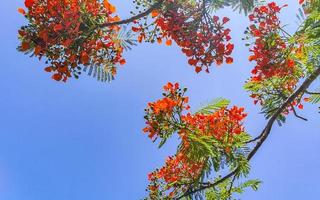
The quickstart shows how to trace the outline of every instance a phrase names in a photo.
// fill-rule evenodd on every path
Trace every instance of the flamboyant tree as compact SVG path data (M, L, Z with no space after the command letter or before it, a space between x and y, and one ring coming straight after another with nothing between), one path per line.
M148 104L145 113L146 126L143 130L153 142L158 140L160 148L173 135L177 135L180 141L176 154L168 157L164 165L149 174L148 199L193 199L199 198L228 200L236 193L242 193L247 186L257 190L260 180L247 180L241 184L236 184L235 180L246 178L250 170L249 162L267 138L275 122L284 123L287 115L291 114L303 120L307 119L298 115L298 110L303 108L303 102L320 103L320 93L307 90L320 74L320 0L298 0L302 7L298 15L300 24L295 34L288 34L278 16L287 5L278 5L273 2L268 3L256 0L135 0L136 10L132 12L132 17L123 20L117 15L116 8L107 0L25 0L25 9L19 7L19 11L29 22L19 30L20 45L18 50L46 61L45 71L50 72L54 80L66 82L71 77L78 78L83 71L102 81L111 81L117 72L117 67L126 63L122 53L141 42L162 43L170 46L173 42L180 47L189 65L193 66L196 73L203 71L209 73L211 65L232 64L234 59L231 55L234 48L227 25L229 18L214 16L217 9L229 6L245 13L251 25L245 30L243 39L248 41L247 45L251 54L248 59L254 63L251 76L243 87L249 92L254 104L259 104L268 121L261 134L253 139L246 131L243 121L247 115L243 107L229 106L230 100L218 99L193 114L190 110L186 88L181 88L178 83L169 83L164 86L163 98Z

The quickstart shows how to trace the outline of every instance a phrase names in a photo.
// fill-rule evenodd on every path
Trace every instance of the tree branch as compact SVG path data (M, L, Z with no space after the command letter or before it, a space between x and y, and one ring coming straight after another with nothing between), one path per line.
M307 121L309 120L303 117L298 115L294 107L294 106L291 105L292 110L295 116L296 117L302 120Z
M289 105L301 94L305 92L312 83L320 74L320 67L317 67L317 68L302 84L295 92L291 95L273 115L269 120L267 124L264 132L265 132L261 138L261 139L254 148L249 154L247 158L248 158L249 161L255 154L267 138L270 133L271 129L273 125L276 120Z
M128 24L134 22L134 21L144 17L148 15L153 11L161 6L163 2L163 0L158 0L158 1L145 11L139 14L127 19L119 21L113 22L109 22L102 24L98 27L103 28L117 25Z
M305 92L306 94L315 95L320 95L320 92L310 92L306 90Z
M301 85L276 111L271 117L267 123L267 124L263 130L259 137L260 139L257 143L256 145L248 155L246 160L250 161L257 152L268 137L270 133L274 123L279 116L283 113L287 107L291 105L291 104L300 94L304 93L313 82L320 74L320 67L317 67L317 68ZM234 175L238 172L239 168L236 168L236 169L229 173L219 180L215 182L211 183L188 192L177 198L175 199L182 199L182 198L193 194L204 190L210 188L214 187L228 179Z
M263 130L262 133L253 139L249 140L250 141L244 142L247 144L258 141L258 139L259 141L261 137L262 137L265 130Z

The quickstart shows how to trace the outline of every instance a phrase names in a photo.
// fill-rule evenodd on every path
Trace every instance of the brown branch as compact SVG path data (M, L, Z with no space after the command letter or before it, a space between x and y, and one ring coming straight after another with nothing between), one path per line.
M305 91L306 94L313 95L320 95L320 93L318 92L313 92Z
M296 110L292 104L291 106L292 110L295 116L296 117L302 120L307 121L309 120L303 117L298 115L296 111Z
M263 130L262 133L253 139L249 140L250 141L244 142L247 144L258 141L258 139L259 141L261 137L262 137L265 130Z
M231 199L232 195L232 191L234 183L237 177L237 174L235 174L235 176L234 174L231 182L230 185L228 192L229 198L227 199Z
M272 127L274 123L287 107L291 105L291 104L300 94L304 93L313 82L320 74L320 67L318 67L302 84L277 110L272 116L269 120L266 126L260 135L260 139L257 143L256 145L248 155L246 160L250 161L252 158L257 152L268 137L271 131ZM188 192L177 198L175 199L182 199L182 198L193 194L204 190L210 188L214 187L230 178L238 172L239 168L237 168L217 181L198 188Z
M134 22L134 21L142 18L148 15L153 11L157 9L162 5L163 1L164 0L160 0L158 1L145 11L139 14L127 19L119 21L113 22L109 22L99 25L99 28L103 28L111 26L127 24Z
M295 92L291 95L273 115L269 120L267 124L264 132L265 132L261 138L261 139L247 157L249 161L255 154L267 138L270 133L271 129L273 125L276 120L289 105L301 94L305 92L312 83L320 74L320 67L318 67L302 84Z

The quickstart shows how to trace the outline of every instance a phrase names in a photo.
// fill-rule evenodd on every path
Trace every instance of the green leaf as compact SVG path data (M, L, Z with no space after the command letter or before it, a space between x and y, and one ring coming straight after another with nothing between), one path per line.
M220 109L226 107L230 104L230 101L226 99L222 98L219 98L212 101L212 102L205 106L199 109L200 110L195 113L197 114L211 114Z
M310 102L314 104L320 103L320 94L312 94L310 97Z
M131 30L126 27L128 26L122 26L121 31L118 36L119 41L120 39L120 44L125 50L129 50L133 49L130 47L134 46L137 46L137 42L135 38L135 36Z
M206 191L205 196L207 200L227 200L236 199L231 197L234 194L240 194L244 193L245 189L250 188L254 190L255 191L257 191L261 183L261 181L256 179L252 180L249 180L243 183L241 183L237 186L235 186L232 179L227 179L227 180L219 184L217 187L209 189ZM216 181L219 179L215 180Z
M207 1L210 3L209 7L212 12L226 7L231 7L234 11L237 10L241 13L242 11L246 15L255 7L261 5L265 3L265 0L217 0L213 1Z
M114 66L110 66L110 67L107 65L104 66L84 66L83 69L84 72L88 74L87 75L91 76L95 78L99 81L104 82L110 82L115 79L112 73L112 68L114 68Z
M247 188L250 187L255 191L257 191L259 187L262 182L260 180L256 179L252 180L249 180L241 184L239 187L241 187L241 189Z

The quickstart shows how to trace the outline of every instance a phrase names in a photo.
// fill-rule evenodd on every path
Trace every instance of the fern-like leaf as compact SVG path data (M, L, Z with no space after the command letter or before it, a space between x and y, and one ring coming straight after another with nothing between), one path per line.
M222 98L219 98L212 101L212 102L205 106L199 109L200 110L195 113L197 114L211 114L216 111L224 107L227 107L230 103L230 101L226 99Z
M243 11L246 16L254 7L259 6L265 3L267 1L263 0L216 0L212 1L212 0L210 2L210 9L211 11L215 11L219 9L221 9L225 7L230 7L234 10L238 10L241 14Z
M310 96L310 102L314 104L320 103L320 94L314 94Z

